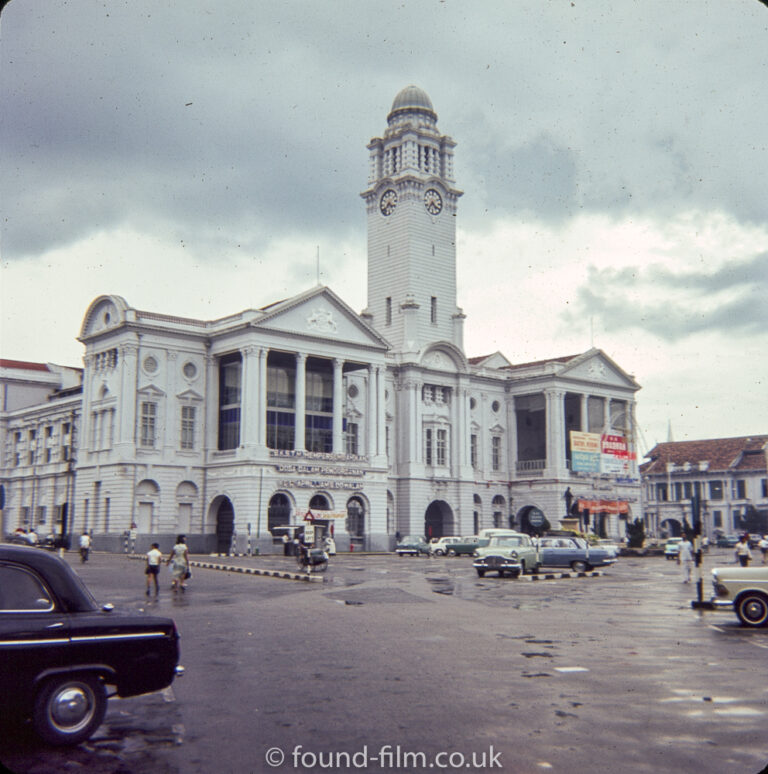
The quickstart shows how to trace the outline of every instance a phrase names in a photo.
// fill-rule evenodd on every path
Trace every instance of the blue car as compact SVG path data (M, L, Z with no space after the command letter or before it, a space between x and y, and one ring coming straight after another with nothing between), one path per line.
M543 537L538 540L539 554L539 561L542 566L561 567L568 567L576 572L584 572L595 567L606 566L614 563L616 559L611 552L601 548L589 546L583 539L574 537Z

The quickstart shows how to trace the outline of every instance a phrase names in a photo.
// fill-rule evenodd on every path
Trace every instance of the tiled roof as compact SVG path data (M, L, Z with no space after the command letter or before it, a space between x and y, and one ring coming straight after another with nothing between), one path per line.
M747 470L754 471L766 471L766 458L764 447L768 440L768 434L742 437L659 443L645 456L651 460L640 466L641 474L646 475L667 473L667 463L672 463L677 467L689 462L692 473L700 471L699 463L708 463L707 471Z
M566 363L580 355L571 355L569 356L556 357L537 361L527 362L528 363L513 364L505 368L505 370L511 370L519 368L525 368L535 366L545 365L551 363Z
M49 369L46 364L23 361L4 359L0 359L0 367L5 368L23 370L44 371L48 373Z

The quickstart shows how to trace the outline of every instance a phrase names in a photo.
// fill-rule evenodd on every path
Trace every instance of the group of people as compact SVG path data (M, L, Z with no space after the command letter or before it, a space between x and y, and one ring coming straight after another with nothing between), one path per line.
M683 582L686 583L690 582L694 559L692 543L688 537L684 536L679 548L678 555L678 564L682 565L683 571ZM735 560L743 567L747 567L753 558L749 543L749 536L745 534L740 537L735 547ZM768 535L764 535L757 545L761 552L763 565L768 562Z
M185 535L179 535L165 562L170 567L171 575L171 591L186 590L186 581L191 577L189 552L186 542ZM159 583L158 578L161 564L164 560L164 556L159 547L159 543L153 543L151 549L147 552L145 572L146 578L146 596L150 595L151 587L153 583L155 596L159 593Z

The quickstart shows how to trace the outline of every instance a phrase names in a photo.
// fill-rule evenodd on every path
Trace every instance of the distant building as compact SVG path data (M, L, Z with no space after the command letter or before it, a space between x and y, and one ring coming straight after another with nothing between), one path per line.
M750 514L768 514L768 434L756 436L659 443L646 455L649 461L641 465L643 500L643 515L646 531L655 536L679 535L684 523L692 524L691 497L700 497L703 534L711 538L719 533L734 534L748 531Z
M467 358L463 344L464 313L456 304L456 213L460 192L453 178L453 139L439 133L436 114L426 93L411 85L396 95L383 137L370 140L370 178L363 194L368 224L368 306L358 315L328 288L319 286L263 308L241 311L218 320L195 320L135 309L118 295L100 296L87 308L78 339L85 345L83 391L75 403L82 416L77 440L73 530L92 529L96 546L120 550L123 533L135 522L142 544L183 531L196 551L277 550L284 532L310 518L323 530L333 530L339 548L390 549L397 534L472 534L490 525L535 530L545 519L554 527L588 517L591 528L610 537L623 536L625 519L640 516L640 485L634 433L636 381L599 349L517 365L499 353ZM30 517L30 487L36 473L23 454L16 458L6 441L6 510L14 524ZM6 433L36 431L47 422L44 407L0 415Z

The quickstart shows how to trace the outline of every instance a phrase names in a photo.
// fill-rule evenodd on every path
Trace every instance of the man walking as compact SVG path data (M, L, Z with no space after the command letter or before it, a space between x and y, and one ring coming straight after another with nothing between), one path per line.
M736 558L742 567L747 567L749 563L752 559L752 555L749 546L747 534L741 536L739 543L737 543L735 550Z
M691 574L693 566L693 547L688 537L684 536L682 543L680 545L678 555L678 564L682 564L683 576L683 583L689 583L691 579Z

